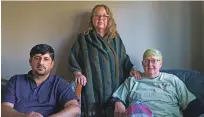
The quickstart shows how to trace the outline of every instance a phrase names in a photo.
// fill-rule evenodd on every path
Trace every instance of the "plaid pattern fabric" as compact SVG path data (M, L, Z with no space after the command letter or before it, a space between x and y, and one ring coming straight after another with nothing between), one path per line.
M126 109L126 113L127 117L153 117L153 113L152 112L147 106L140 102L136 101L134 102Z

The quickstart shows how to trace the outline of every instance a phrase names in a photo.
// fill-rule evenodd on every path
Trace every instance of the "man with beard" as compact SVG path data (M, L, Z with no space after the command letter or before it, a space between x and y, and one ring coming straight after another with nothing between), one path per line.
M74 117L80 114L80 107L78 103L77 98L72 90L70 86L64 79L60 77L55 75L51 75L50 72L54 65L54 51L52 47L48 45L44 44L38 44L31 49L29 62L32 69L26 74L16 75L10 78L5 89L5 94L3 95L1 107L2 107L2 117L66 117ZM59 107L62 110L59 112Z

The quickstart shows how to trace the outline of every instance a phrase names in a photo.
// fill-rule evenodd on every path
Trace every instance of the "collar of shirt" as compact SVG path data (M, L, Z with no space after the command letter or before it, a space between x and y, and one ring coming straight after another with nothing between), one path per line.
M36 89L37 87L37 86L33 78L32 70L31 70L27 73L27 77L24 78L27 78L30 82L31 80L30 84L31 82L31 87L32 89ZM41 84L48 83L48 82L51 83L53 82L53 78L52 75L47 76L49 77ZM41 85L40 84L40 86L41 86Z

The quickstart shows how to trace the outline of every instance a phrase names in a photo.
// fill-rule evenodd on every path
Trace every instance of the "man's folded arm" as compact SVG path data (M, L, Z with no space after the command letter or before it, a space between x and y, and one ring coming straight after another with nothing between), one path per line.
M2 102L1 105L1 109L2 115L0 116L5 117L25 117L25 114L23 113L18 112L14 109L13 108L14 106L15 105L9 102Z

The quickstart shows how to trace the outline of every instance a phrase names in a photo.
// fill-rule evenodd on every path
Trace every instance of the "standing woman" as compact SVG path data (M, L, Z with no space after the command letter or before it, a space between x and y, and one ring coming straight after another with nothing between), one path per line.
M76 83L82 84L84 86L82 92L82 113L84 112L85 116L88 117L92 116L99 117L107 117L106 113L106 109L109 105L108 101L112 94L123 81L130 75L134 76L137 78L141 78L140 72L133 69L133 65L130 60L126 52L125 48L121 39L116 29L116 25L111 11L107 6L102 4L103 5L96 5L93 9L91 13L89 25L88 30L83 33L79 35L71 50L69 57L69 63L71 67L71 71L73 72L75 79Z

